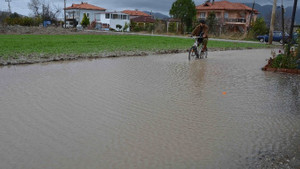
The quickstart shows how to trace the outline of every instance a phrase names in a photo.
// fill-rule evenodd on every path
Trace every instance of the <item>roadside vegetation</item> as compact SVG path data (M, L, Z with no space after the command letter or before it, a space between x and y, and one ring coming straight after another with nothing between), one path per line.
M291 48L292 50L289 49L288 45L285 46L285 50L284 53L281 53L277 55L274 53L272 58L269 59L269 67L273 68L277 68L294 69L300 69L300 49L299 45L298 45L300 41L300 37L298 37L298 44L295 45ZM298 29L297 32L300 33L300 29Z

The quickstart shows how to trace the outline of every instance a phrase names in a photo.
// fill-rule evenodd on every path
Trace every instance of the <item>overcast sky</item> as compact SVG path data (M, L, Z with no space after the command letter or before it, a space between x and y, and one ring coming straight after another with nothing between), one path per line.
M110 11L119 11L127 9L132 10L137 9L143 11L147 10L148 11L159 12L168 15L170 9L172 4L175 0L152 0L154 1L148 0L67 0L67 6L71 6L73 2L74 3L80 3L81 1L89 3L100 7L105 8ZM24 15L28 15L32 12L28 9L28 5L27 5L30 0L11 0L11 6L12 12L16 12ZM63 8L64 4L63 5L64 0L43 0L61 8ZM6 0L0 0L0 10L2 11L6 11L8 10L8 6L7 2L4 1ZM257 4L258 3L262 5L271 4L272 4L273 0L255 0ZM248 2L251 3L254 1L252 0L229 0L227 1L244 3ZM283 0L285 6L292 6L294 1L295 0ZM199 5L205 2L205 0L194 0L195 4ZM277 0L278 5L281 5L282 0ZM220 0L216 0L214 1L218 1ZM298 5L299 7L299 2Z

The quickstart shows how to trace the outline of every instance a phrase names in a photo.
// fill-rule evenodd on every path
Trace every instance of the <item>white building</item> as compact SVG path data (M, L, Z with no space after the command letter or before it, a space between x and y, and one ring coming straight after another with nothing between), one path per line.
M81 4L72 4L72 6L65 8L66 12L66 26L69 27L74 27L80 24L83 18L84 14L86 14L89 19L91 24L94 20L96 23L96 28L99 29L104 30L108 30L111 28L115 30L122 31L127 24L128 28L124 31L128 31L131 29L129 28L130 22L129 15L124 13L118 12L106 12L106 9L89 4L85 2L81 2ZM118 29L117 26L118 25L122 26L121 30Z
M119 31L123 30L126 26L127 24L127 28L123 31L131 31L130 30L130 26L129 28L130 22L129 15L124 13L118 12L102 12L100 13L96 13L95 15L97 26L98 29L107 30L110 28L114 29L118 31ZM116 26L119 25L122 27L121 30Z
M90 23L94 21L95 21L95 14L101 12L105 12L106 10L106 9L89 4L85 2L81 2L81 4L72 4L72 6L65 8L66 12L66 24L68 27L72 27L78 25L76 24L80 24L83 18L84 14L86 14L90 21Z

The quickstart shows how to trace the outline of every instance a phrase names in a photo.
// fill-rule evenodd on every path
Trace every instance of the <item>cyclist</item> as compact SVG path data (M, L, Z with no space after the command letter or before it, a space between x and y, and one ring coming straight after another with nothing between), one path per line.
M203 48L202 48L201 52L203 52L207 50L208 36L208 31L209 27L206 24L205 20L200 20L200 24L197 26L196 27L192 32L192 36L200 36L202 34L203 39L199 38L198 39L198 46L201 42L203 44Z

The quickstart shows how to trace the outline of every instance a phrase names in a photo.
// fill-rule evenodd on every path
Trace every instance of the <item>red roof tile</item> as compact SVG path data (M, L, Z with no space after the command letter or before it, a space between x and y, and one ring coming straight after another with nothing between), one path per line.
M72 6L70 7L65 8L68 10L69 9L80 9L95 10L106 10L106 9L99 7L89 4L87 2L83 2L80 4L72 4Z
M250 11L253 9L243 4L239 3L234 3L226 1L216 1L218 2L214 2L214 4L210 3L211 2L205 3L196 7L197 10L243 10ZM256 13L258 13L258 11L256 10L253 11Z
M122 12L127 14L131 16L151 16L149 14L136 10L126 10L122 11Z

